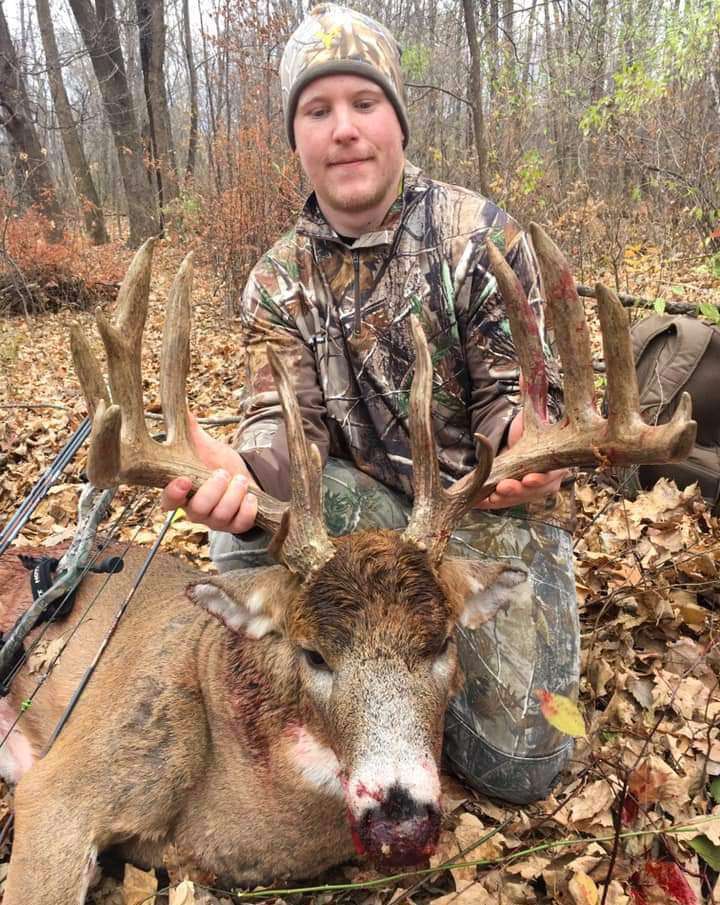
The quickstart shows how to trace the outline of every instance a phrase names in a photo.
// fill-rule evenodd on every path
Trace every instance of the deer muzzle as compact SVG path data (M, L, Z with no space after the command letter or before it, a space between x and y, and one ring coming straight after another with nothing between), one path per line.
M336 735L346 746L337 753L343 768L340 779L354 841L358 853L369 857L376 865L386 867L419 864L435 851L439 836L441 817L438 762L442 737L442 708L445 702L444 689L434 686L431 674L411 672L400 657L393 660L381 658L355 663L338 677L337 685L345 693L337 706L344 719L336 727Z
M362 819L354 829L356 844L381 869L415 865L426 860L436 850L441 826L441 814L437 805L417 802L400 786L394 786L385 799L366 811Z

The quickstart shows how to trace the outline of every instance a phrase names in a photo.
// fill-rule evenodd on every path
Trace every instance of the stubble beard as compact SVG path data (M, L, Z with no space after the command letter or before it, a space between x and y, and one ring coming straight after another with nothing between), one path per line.
M354 212L358 213L372 209L381 203L388 193L391 184L387 182L373 187L360 188L344 192L329 191L328 196L329 203L337 210L341 210L345 212Z

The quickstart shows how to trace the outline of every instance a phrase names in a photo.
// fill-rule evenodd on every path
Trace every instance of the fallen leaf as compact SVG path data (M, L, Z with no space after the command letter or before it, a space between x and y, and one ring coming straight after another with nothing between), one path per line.
M169 905L196 905L195 890L194 884L191 881L185 880L175 887L169 890Z
M65 644L65 638L61 636L52 640L44 639L36 644L27 658L27 667L30 674L34 674L46 671L53 662L56 656L62 651Z
M699 905L696 897L679 866L675 862L665 861L647 861L644 865L644 872L655 881L660 888L670 897L671 901L683 905Z
M585 737L586 733L583 718L576 704L570 699L565 696L540 689L535 689L534 693L540 704L541 712L550 725L567 735L575 737Z
M570 880L568 885L568 889L575 905L598 905L599 899L598 890L596 885L590 876L583 872L576 872Z
M130 864L125 864L123 884L123 893L125 905L155 905L155 896L158 886L157 878L153 870L147 872L139 869Z

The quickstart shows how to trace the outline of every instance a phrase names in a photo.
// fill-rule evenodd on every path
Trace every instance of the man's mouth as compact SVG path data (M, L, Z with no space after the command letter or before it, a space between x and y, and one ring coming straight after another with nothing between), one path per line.
M350 167L359 165L368 161L371 158L364 158L360 159L342 160L335 161L331 161L329 165L331 167Z

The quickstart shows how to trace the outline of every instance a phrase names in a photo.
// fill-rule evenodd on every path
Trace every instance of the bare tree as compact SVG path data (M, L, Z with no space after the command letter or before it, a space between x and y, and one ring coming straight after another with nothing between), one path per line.
M105 112L114 140L128 207L129 233L129 244L135 246L158 231L155 213L155 199L148 186L143 164L143 151L132 97L128 84L113 0L95 0L95 5L89 0L69 0L72 9L91 59L98 82Z
M477 157L479 178L481 191L485 194L489 194L489 183L487 170L488 156L486 129L483 106L483 80L481 51L478 40L476 20L472 0L463 0L463 10L471 63L471 104L475 145Z
M60 59L49 7L49 0L36 0L36 7L40 31L46 57L48 78L52 94L54 107L60 128L63 143L81 205L87 232L94 244L103 244L108 241L103 212L82 144L77 133L76 125L68 99L62 76Z
M165 82L164 62L165 58L165 29L164 0L136 0L141 61L145 96L148 114L151 152L158 188L161 212L166 204L178 197L178 186L175 151L172 135Z
M22 186L31 200L50 221L50 238L57 240L63 236L63 215L57 200L56 192L47 157L47 150L41 146L33 120L24 79L2 5L0 0L0 123L7 133L15 159L15 167Z
M187 65L189 86L190 120L186 169L186 176L191 179L194 175L198 140L198 95L197 74L194 62L190 24L189 0L182 0L183 45Z

